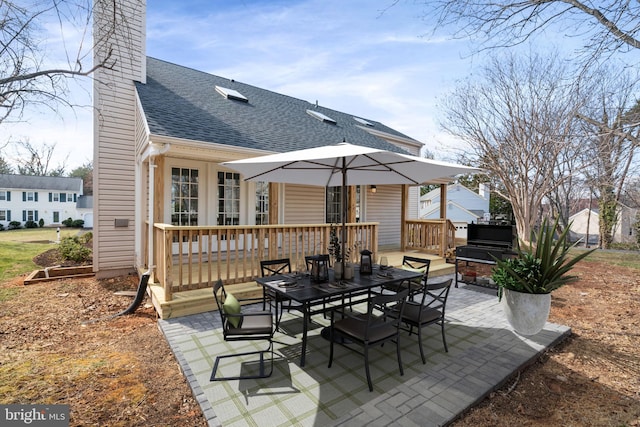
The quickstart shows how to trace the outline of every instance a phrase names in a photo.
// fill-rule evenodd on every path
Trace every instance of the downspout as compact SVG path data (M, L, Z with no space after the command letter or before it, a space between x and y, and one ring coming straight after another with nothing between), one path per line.
M154 204L155 186L155 169L157 166L155 163L155 158L159 155L166 153L170 149L171 145L166 143L162 145L151 143L148 150L147 149L144 156L143 154L142 163L147 156L149 159L149 189L148 224L148 269L146 273L152 274L153 268L153 249L154 251L153 240Z
M146 293L148 282L153 271L153 253L154 249L153 242L153 212L155 188L154 189L155 177L155 168L157 167L154 162L156 156L166 153L170 148L170 144L165 144L161 145L151 143L148 148L143 154L140 161L141 165L148 157L149 161L149 193L148 197L149 201L148 214L148 255L147 270L141 275L140 280L134 301L130 305L130 306L121 312L112 316L114 318L122 315L134 313L142 302Z

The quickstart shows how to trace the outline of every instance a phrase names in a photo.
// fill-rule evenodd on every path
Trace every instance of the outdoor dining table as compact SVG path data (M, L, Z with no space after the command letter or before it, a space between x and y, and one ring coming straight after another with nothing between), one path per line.
M267 289L272 290L276 297L276 307L279 302L286 300L291 300L299 303L292 307L303 312L303 330L300 366L304 366L305 362L308 330L312 315L325 312L327 304L332 304L330 309L347 304L351 305L368 300L372 290L376 288L422 277L423 273L391 267L383 269L375 265L372 274L360 274L359 269L355 267L354 276L351 280L335 281L333 269L329 269L329 280L323 283L315 283L309 274L301 274L297 273L269 276L256 279L257 283ZM348 298L349 302L345 303Z

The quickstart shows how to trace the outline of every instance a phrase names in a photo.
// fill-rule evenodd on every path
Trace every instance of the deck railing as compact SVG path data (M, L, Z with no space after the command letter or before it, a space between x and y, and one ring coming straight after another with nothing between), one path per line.
M423 252L432 253L441 257L445 257L447 250L455 247L455 227L452 222L446 219L439 219L435 220L405 220L405 241L403 245L403 249L408 249L419 250Z
M314 224L243 226L175 226L156 222L154 226L154 255L155 275L154 280L164 288L166 302L170 301L174 292L210 287L215 280L222 279L226 284L248 282L260 276L260 260L267 259L290 258L293 268L304 265L304 256L328 252L331 224ZM347 229L349 246L356 244L359 250L365 248L377 253L378 247L378 223L349 223Z

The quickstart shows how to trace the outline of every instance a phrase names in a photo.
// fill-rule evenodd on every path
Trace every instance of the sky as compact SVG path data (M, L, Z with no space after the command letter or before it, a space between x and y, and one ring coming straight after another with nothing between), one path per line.
M439 129L436 116L438 99L454 86L456 81L471 72L473 61L466 44L443 35L434 35L432 26L421 17L424 11L418 2L395 2L391 0L237 0L233 1L219 0L149 0L147 6L147 55L319 104L323 106L383 123L424 143L432 152L451 142ZM93 160L93 123L91 105L91 82L72 83L70 95L73 103L81 106L73 109L61 107L55 112L48 109L27 111L23 122L2 126L11 140L28 140L34 145L55 144L52 166L65 163L68 171ZM56 25L51 25L47 48L54 56L62 44ZM73 43L67 31L67 46ZM13 150L6 157L17 156Z

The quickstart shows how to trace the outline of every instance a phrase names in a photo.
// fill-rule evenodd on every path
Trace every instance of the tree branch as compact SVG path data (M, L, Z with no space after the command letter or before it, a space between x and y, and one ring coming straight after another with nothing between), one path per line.
M612 21L607 18L600 10L589 7L583 2L575 0L557 0L568 4L593 17L615 37L626 44L636 49L640 49L640 41L621 29Z

